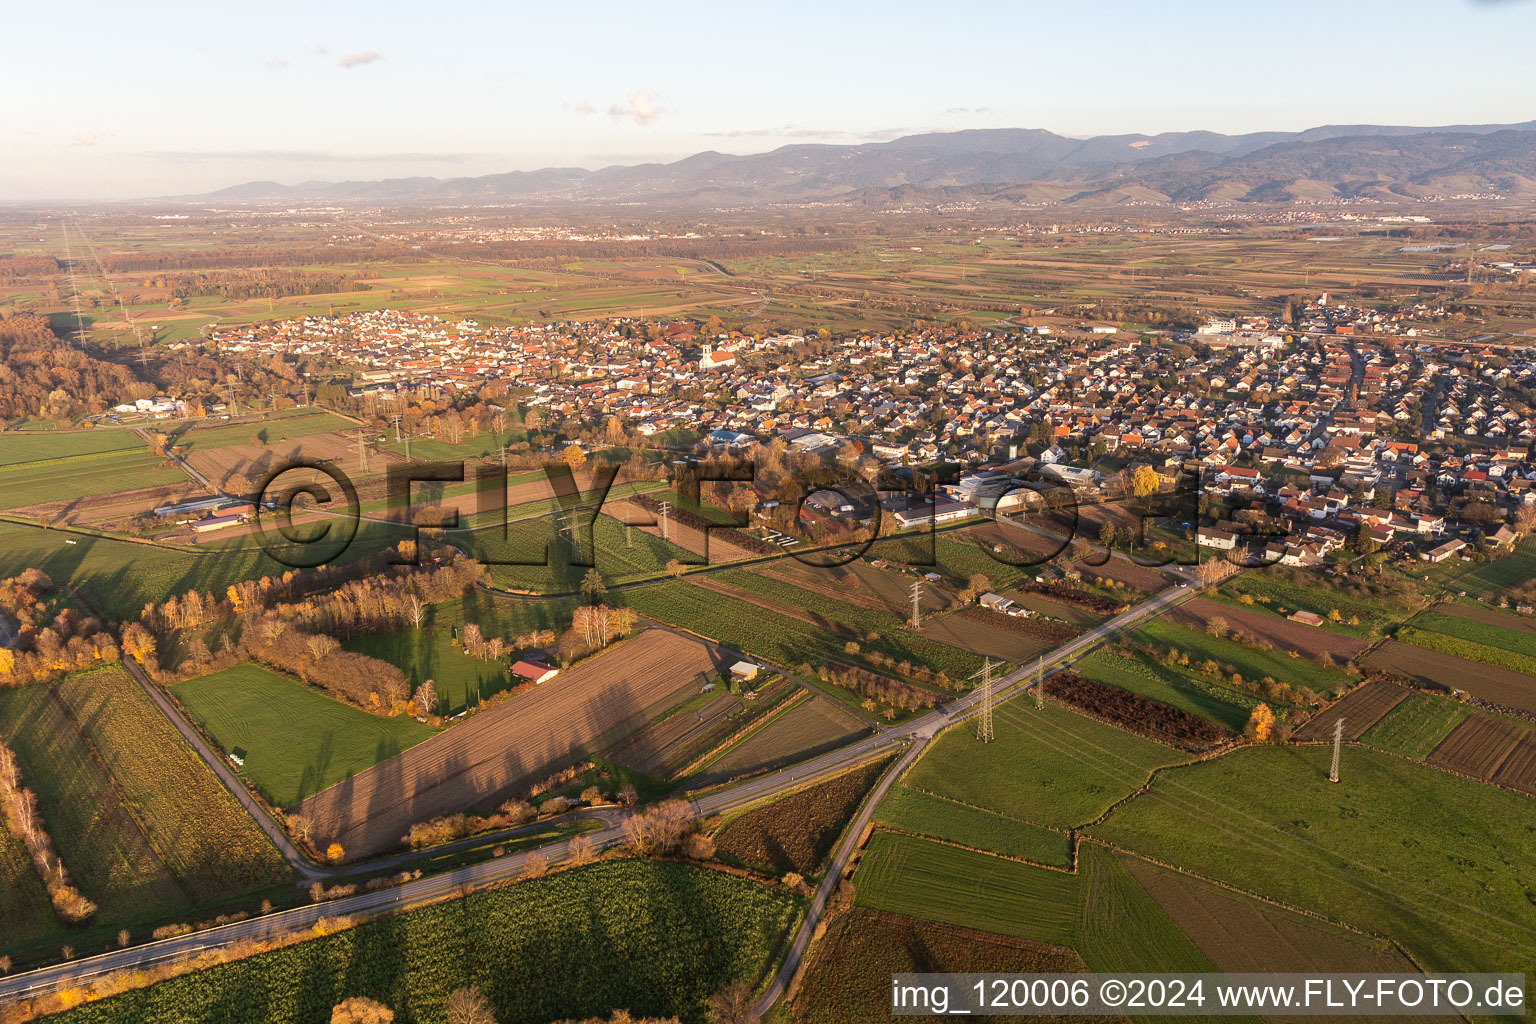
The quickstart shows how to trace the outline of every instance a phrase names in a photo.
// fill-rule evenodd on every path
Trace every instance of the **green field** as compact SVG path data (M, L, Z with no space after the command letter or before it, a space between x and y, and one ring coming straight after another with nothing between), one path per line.
M251 444L255 439L267 444L337 430L357 429L355 423L322 410L306 411L266 417L256 422L218 425L194 425L176 438L173 443L186 452L238 445Z
M974 723L960 723L940 735L906 775L903 785L1017 820L1051 828L1064 829L1078 826L1100 815L1117 800L1145 783L1153 768L1187 761L1187 755L1051 704L1037 709L1028 694L1001 704L995 712L995 741L985 745L976 740Z
M1130 657L1109 653L1101 649L1093 651L1078 664L1077 671L1084 677L1118 687L1211 721L1235 733L1241 732L1258 700L1203 679L1195 674L1152 662L1142 656Z
M12 432L0 433L0 468L31 462L78 459L113 452L147 450L143 439L130 429L99 428L90 430L37 432L21 434Z
M804 902L784 890L680 864L627 860L601 863L515 886L479 893L231 964L221 965L76 1009L56 1018L62 1024L202 1024L310 1024L328 1019L331 1006L352 995L368 995L395 1010L397 1021L441 1021L448 995L456 988L475 984L491 1002L498 1024L545 1024L549 1021L602 1016L621 1008L643 1017L679 1017L687 1024L705 1024L708 996L737 978L759 987L781 953L785 936L801 917Z
M1324 667L1307 657L1292 657L1282 649L1261 650L1193 628L1162 620L1152 620L1128 634L1130 640L1162 649L1173 648L1188 654L1194 663L1209 659L1223 666L1230 666L1247 681L1256 682L1268 677L1295 687L1306 687L1323 696L1336 696L1351 685L1351 678L1342 670Z
M193 718L228 753L240 753L246 760L241 774L272 805L284 808L430 737L434 730L407 717L382 718L342 703L296 681L253 664L244 664L179 684L172 691Z
M1422 965L1439 970L1522 970L1536 958L1536 904L1528 896L1536 872L1536 822L1527 798L1357 746L1345 751L1340 785L1327 782L1330 749L1319 747L1248 747L1219 758L1164 773L1149 791L1124 805L1089 833L1158 860L1399 941Z
M0 691L0 736L18 756L24 785L35 792L47 830L76 887L99 907L92 924L131 924L174 912L188 903L188 895L147 841L131 814L120 803L111 781L49 687L37 685ZM44 921L52 921L51 907Z
M413 687L431 678L439 700L438 714L451 715L510 687L513 681L509 675L511 657L518 653L512 643L518 635L545 628L558 634L569 627L575 606L573 601L524 601L495 597L475 589L461 599L430 606L420 629L407 624L392 633L361 635L344 642L345 649L375 657L402 668ZM480 625L484 638L501 637L508 645L508 654L495 661L468 657L461 646L463 627L468 621ZM453 630L458 629L460 639L454 639Z
M1470 713L1467 706L1449 697L1420 691L1415 691L1362 735L1361 741L1370 746L1422 760Z
M1067 834L993 812L958 803L898 785L892 788L876 810L875 820L896 830L945 840L969 847L1037 863L1063 867L1070 867L1071 857Z
M0 468L0 508L11 509L51 502L68 502L78 499L148 487L185 483L187 478L169 462L140 445L139 449L67 460L60 462L27 463Z
M1213 966L1170 920L1112 854L1097 845L1084 845L1077 874L1049 870L904 836L876 832L855 876L857 905L1076 949L1093 971L1213 971Z

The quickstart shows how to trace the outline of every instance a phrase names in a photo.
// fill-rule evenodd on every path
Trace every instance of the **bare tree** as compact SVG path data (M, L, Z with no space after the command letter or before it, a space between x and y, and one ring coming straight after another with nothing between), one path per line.
M449 997L446 1009L446 1024L497 1024L489 1002L475 985L454 990Z
M425 607L419 597L413 594L409 597L406 608L407 616L414 628L420 628L424 620L425 614Z
M731 982L710 997L710 1019L713 1024L754 1024L758 1019L753 1011L752 986L743 979L738 979Z
M591 863L596 857L596 849L595 842L591 837L584 835L579 835L572 838L568 845L568 861L575 866L581 866Z
M306 638L305 644L313 659L318 662L340 649L340 643L335 638L322 634L313 634Z
M413 700L419 710L424 714L429 716L435 714L438 704L438 700L433 679L428 679L417 688L413 696Z
M526 854L524 860L523 875L524 879L535 879L543 877L548 871L548 862L544 854L536 850Z
M334 1006L330 1019L331 1024L391 1024L394 1019L394 1012L382 1004L369 998L359 996L349 998Z

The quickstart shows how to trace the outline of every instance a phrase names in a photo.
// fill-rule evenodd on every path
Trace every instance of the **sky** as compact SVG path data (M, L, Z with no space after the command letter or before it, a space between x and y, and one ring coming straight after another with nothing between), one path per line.
M1297 130L1328 123L1437 124L1522 122L1536 118L1536 77L1524 72L1536 32L1536 0L1062 0L719 3L552 2L267 2L260 4L79 0L69 4L22 3L6 13L7 57L0 65L0 200L111 199L197 193L244 182L464 176L552 166L596 167L677 159L704 150L757 153L789 143L867 143L920 132L1003 127L1043 128L1071 136L1135 132Z

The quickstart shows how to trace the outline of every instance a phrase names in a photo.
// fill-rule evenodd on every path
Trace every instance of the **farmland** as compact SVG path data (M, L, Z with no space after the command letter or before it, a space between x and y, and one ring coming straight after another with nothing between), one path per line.
M1526 798L1361 747L1346 749L1339 785L1328 783L1328 747L1248 747L1206 762L1168 771L1148 791L1125 804L1089 832L1128 849L1224 883L1399 941L1420 963L1431 969L1500 969L1529 961L1536 948L1536 908L1524 895L1533 869Z
M1397 674L1426 686L1447 692L1460 689L1489 702L1529 713L1536 713L1536 677L1506 669L1499 669L1446 652L1389 639L1372 650L1365 660L1367 667Z
M715 836L717 854L758 869L780 874L791 871L813 876L819 874L835 842L865 796L891 762L889 758L867 764L731 818Z
M1083 846L1077 874L1054 871L877 830L871 840L855 878L857 906L1073 948L1094 971L1212 971L1208 960L1174 925L1113 854L1095 845Z
M1046 695L1097 719L1109 721L1125 730L1183 750L1203 751L1226 739L1228 735L1223 729L1206 719L1111 685L1095 681L1068 670L1046 677L1040 685Z
M1077 671L1086 678L1114 686L1206 719L1234 733L1241 732L1258 700L1254 697L1208 680L1193 672L1154 662L1140 655L1124 655L1096 649L1079 662Z
M903 785L917 791L940 796L1012 818L1052 828L1070 828L1097 817L1116 800L1145 783L1152 768L1186 761L1187 755L1051 704L1038 709L1028 695L1005 702L995 712L995 742L983 745L976 740L972 724L953 726L937 738L906 775Z
M1344 718L1344 735L1351 740L1357 740L1368 730L1397 707L1412 691L1397 684L1374 679L1352 691L1343 698L1320 712L1295 733L1298 740L1323 740L1332 738L1337 719Z
M137 450L75 458L58 463L47 462L15 464L0 469L0 508L14 509L54 502L74 502L84 498L136 488L184 483L186 479L179 469L141 445Z
M892 788L877 808L874 820L894 831L946 840L966 847L1051 866L1070 867L1071 855L1067 834L992 811L981 809L899 785Z
M862 633L840 634L827 625L817 625L812 613L765 598L747 601L748 593L724 583L723 589L708 589L689 580L668 580L623 591L623 602L641 614L685 628L780 665L814 664L830 659L850 660L844 645ZM882 633L882 643L871 645L876 649L906 650L920 645L923 650L936 652L944 664L959 663L963 668L971 664L972 654L908 634L888 638ZM700 579L711 584L719 577L734 575L736 569Z
M383 718L343 703L297 681L254 664L242 664L176 685L172 691L190 715L227 753L238 754L246 761L240 772L253 788L275 807L289 806L433 736L433 730L407 717Z
M1343 671L1300 656L1293 657L1283 651L1248 646L1229 639L1164 620L1152 620L1129 633L1129 639L1157 650L1175 649L1188 654L1192 662L1213 661L1226 673L1236 672L1250 682L1269 677L1296 687L1306 687L1323 696L1333 696L1347 688L1351 680Z
M1491 667L1529 676L1536 675L1536 656L1505 646L1496 646L1452 635L1411 626L1403 626L1396 632L1396 638L1401 642L1484 664Z
M288 871L280 856L242 807L193 752L149 698L120 668L112 667L68 677L58 685L58 693L105 762L105 766L127 798L149 841L177 880L196 900L228 896L288 880Z
M890 980L893 974L913 972L992 972L1011 973L1084 971L1081 959L1070 949L871 910L856 909L834 919L812 953L807 972L794 1001L795 1020L808 1024L883 1024L890 1020ZM1031 1015L1029 1021L1045 1024L1073 1019ZM994 1020L1017 1021L1016 1017L1001 1017Z
M1536 624L1530 617L1502 611L1486 606L1448 605L1449 614L1436 611L1422 613L1411 621L1410 626L1416 630L1440 635L1484 648L1490 648L1536 661Z
M831 700L818 696L811 696L778 715L731 747L690 780L694 784L708 784L805 760L845 744L869 731L868 724Z
M905 630L901 619L891 614L874 611L822 593L801 588L762 573L728 569L712 578L761 598L803 610L826 628L864 638L867 648L893 658L945 672L953 679L964 678L981 666L975 656L948 644L913 635Z
M53 431L29 433L6 432L0 435L0 469L28 463L47 462L58 464L68 461L88 459L110 453L145 450L145 443L134 431L124 428L103 428L77 431Z
M925 636L974 653L1014 663L1022 663L1071 639L1079 631L1069 626L1041 619L1016 617L977 606L970 606L923 622L920 632Z
M1428 762L1485 780L1493 778L1516 749L1531 733L1531 729L1511 720L1475 713L1467 716L1428 756Z
M61 1024L185 1024L214 1020L230 1024L304 1024L325 1018L334 1004L351 995L367 995L395 1009L406 1020L441 1020L448 993L461 986L478 985L502 1024L541 1024L561 1018L603 1015L620 1008L650 1017L678 1015L689 1024L703 1024L708 996L737 977L758 985L782 939L802 914L801 901L787 892L692 867L634 860L601 863L512 887L483 892L191 974L76 1009L57 1018Z
M1125 865L1175 924L1222 972L1359 972L1414 973L1414 965L1384 941L1364 936L1148 863L1136 858L1128 858Z
M1338 661L1347 661L1369 645L1367 638L1344 635L1329 628L1294 622L1267 611L1201 598L1182 604L1173 614L1174 621L1202 630L1207 630L1214 619L1226 623L1229 629L1289 653L1293 651L1305 657L1314 657L1325 652Z
M50 687L35 685L0 692L0 736L18 755L26 785L36 793L46 828L76 887L98 906L94 924L134 923L188 904L188 895L146 839L140 824L119 800L110 778Z
M530 691L498 702L430 741L413 747L303 801L297 809L313 822L316 836L340 841L350 857L366 856L394 848L413 823L475 806L491 804L641 727L660 708L666 707L703 672L718 670L724 657L704 643L659 630L647 630Z
M1415 691L1372 726L1359 738L1368 745L1417 759L1424 759L1469 714L1466 706L1448 697L1421 691Z

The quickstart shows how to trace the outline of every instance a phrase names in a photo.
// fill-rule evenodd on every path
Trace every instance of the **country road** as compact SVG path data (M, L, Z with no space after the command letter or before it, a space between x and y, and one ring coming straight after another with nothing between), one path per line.
M542 854L552 866L568 857L569 839L542 847L335 901L302 906L243 921L77 960L0 979L0 1001L33 996L120 970L142 968L188 958L200 952L250 940L271 938L307 928L323 917L354 916L398 911L448 896L468 885L477 887L518 877L531 853ZM941 729L979 713L982 694L974 690L939 709L803 763L698 796L691 802L700 818L720 814L847 769L910 741L910 746L898 765L885 775L845 835L794 941L761 1003L763 1009L776 1000L796 970L833 887L847 863L859 835L885 791ZM125 667L277 845L303 879L317 880L406 864L413 855L405 854L344 869L322 868L305 859L274 820L240 784L226 764L133 663L124 660ZM1184 582L1095 627L1031 665L1021 667L994 684L995 700L1003 700L1031 684L1037 669L1046 674L1069 665L1078 655L1199 593L1193 585ZM617 813L588 810L576 816L605 819L604 828L588 834L600 851L623 842L622 820ZM496 837L480 836L476 844Z

